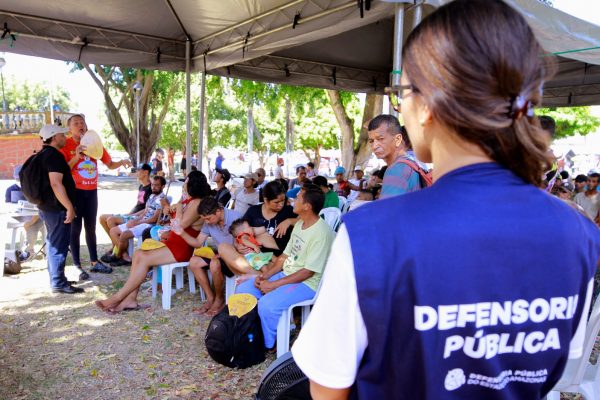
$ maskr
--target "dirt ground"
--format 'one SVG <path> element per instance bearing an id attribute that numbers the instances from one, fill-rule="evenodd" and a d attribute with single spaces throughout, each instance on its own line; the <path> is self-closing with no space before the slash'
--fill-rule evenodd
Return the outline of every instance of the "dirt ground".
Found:
<path id="1" fill-rule="evenodd" d="M 120 288 L 128 275 L 129 267 L 118 267 L 113 274 L 90 274 L 92 279 L 79 286 L 85 288 L 85 293 L 76 295 L 54 294 L 49 291 L 46 261 L 40 257 L 25 265 L 22 274 L 0 278 L 0 399 L 251 399 L 257 389 L 263 371 L 275 358 L 270 356 L 260 365 L 244 370 L 233 370 L 213 362 L 205 351 L 204 335 L 210 319 L 193 315 L 191 310 L 200 304 L 200 295 L 190 295 L 187 285 L 173 296 L 171 310 L 163 310 L 160 304 L 160 293 L 155 301 L 145 289 L 140 293 L 140 303 L 151 304 L 151 309 L 112 316 L 100 311 L 94 304 L 94 300 L 103 299 Z M 118 205 L 132 206 L 135 201 L 135 181 L 129 180 L 108 179 L 101 184 L 99 214 L 110 210 L 125 212 Z M 99 256 L 109 248 L 108 238 L 98 225 Z M 77 280 L 78 274 L 69 256 L 67 263 L 67 278 Z M 88 253 L 82 237 L 82 263 L 89 266 Z M 175 198 L 179 198 L 179 188 L 171 188 Z"/>

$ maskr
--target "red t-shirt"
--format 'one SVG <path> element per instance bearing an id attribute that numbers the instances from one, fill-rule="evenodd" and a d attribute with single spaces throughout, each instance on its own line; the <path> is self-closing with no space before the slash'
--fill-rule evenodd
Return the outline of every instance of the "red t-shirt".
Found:
<path id="1" fill-rule="evenodd" d="M 74 165 L 71 171 L 77 189 L 88 190 L 92 190 L 97 189 L 98 174 L 97 161 L 96 159 L 89 157 L 85 157 Z M 77 155 L 75 153 L 78 143 L 71 137 L 67 138 L 65 146 L 61 150 L 67 162 Z M 103 153 L 101 160 L 104 164 L 109 165 L 112 161 L 112 160 L 106 149 L 103 149 Z"/>

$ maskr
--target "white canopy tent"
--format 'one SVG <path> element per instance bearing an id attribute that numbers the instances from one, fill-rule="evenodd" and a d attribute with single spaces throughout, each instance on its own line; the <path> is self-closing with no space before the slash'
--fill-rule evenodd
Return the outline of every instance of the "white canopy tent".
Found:
<path id="1" fill-rule="evenodd" d="M 200 71 L 212 74 L 279 83 L 366 92 L 381 92 L 389 84 L 391 73 L 399 70 L 401 43 L 415 24 L 446 0 L 427 0 L 401 1 L 397 4 L 375 0 L 233 0 L 225 1 L 203 0 L 126 0 L 63 0 L 55 1 L 31 0 L 19 2 L 0 0 L 0 29 L 3 29 L 0 50 L 10 52 L 68 61 L 188 72 L 188 153 L 190 149 L 189 98 L 189 73 Z M 559 74 L 545 85 L 544 103 L 550 106 L 568 106 L 600 104 L 600 27 L 583 21 L 533 0 L 506 0 L 527 18 L 545 49 L 558 55 Z"/>

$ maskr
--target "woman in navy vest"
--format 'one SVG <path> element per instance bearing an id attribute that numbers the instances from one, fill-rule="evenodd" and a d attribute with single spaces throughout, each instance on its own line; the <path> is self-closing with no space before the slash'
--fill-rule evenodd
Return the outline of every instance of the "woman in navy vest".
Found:
<path id="1" fill-rule="evenodd" d="M 390 90 L 401 100 L 401 112 L 418 160 L 433 163 L 433 186 L 413 193 L 378 201 L 348 213 L 333 245 L 319 297 L 309 319 L 292 350 L 297 363 L 310 379 L 313 399 L 355 398 L 370 399 L 541 399 L 558 382 L 568 358 L 581 355 L 586 314 L 589 308 L 593 273 L 600 258 L 600 231 L 588 220 L 566 204 L 537 188 L 547 164 L 547 145 L 532 108 L 541 102 L 542 88 L 553 68 L 524 18 L 501 0 L 455 0 L 433 12 L 411 33 L 404 46 L 401 85 Z M 552 243 L 561 243 L 561 252 L 552 251 Z"/>

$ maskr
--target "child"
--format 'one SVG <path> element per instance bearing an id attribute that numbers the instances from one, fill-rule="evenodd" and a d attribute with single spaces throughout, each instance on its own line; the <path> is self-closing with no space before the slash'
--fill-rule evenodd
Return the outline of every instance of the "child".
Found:
<path id="1" fill-rule="evenodd" d="M 234 221 L 230 226 L 229 231 L 235 239 L 234 244 L 235 249 L 244 257 L 256 272 L 242 275 L 237 278 L 238 284 L 256 275 L 267 265 L 275 261 L 276 257 L 273 259 L 273 251 L 277 251 L 278 247 L 273 237 L 269 235 L 264 227 L 251 227 L 246 219 L 241 219 Z"/>

